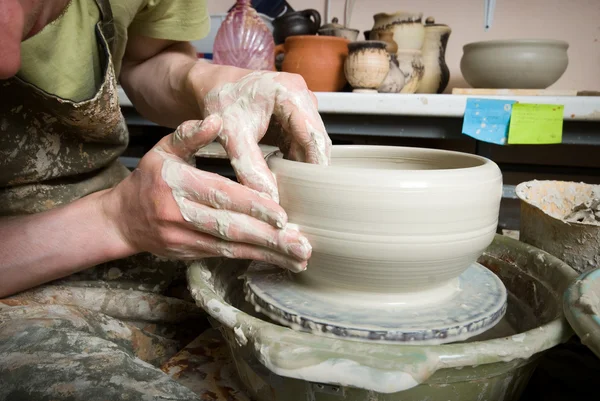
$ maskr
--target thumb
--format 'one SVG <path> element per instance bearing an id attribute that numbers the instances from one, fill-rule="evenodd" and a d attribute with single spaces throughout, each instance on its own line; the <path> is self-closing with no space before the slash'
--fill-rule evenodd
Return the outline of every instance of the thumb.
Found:
<path id="1" fill-rule="evenodd" d="M 159 144 L 162 149 L 167 152 L 177 156 L 186 161 L 192 159 L 199 149 L 211 143 L 216 139 L 222 128 L 222 121 L 220 116 L 216 115 L 212 115 L 203 120 L 191 120 L 184 122 L 171 134 L 163 138 Z"/>

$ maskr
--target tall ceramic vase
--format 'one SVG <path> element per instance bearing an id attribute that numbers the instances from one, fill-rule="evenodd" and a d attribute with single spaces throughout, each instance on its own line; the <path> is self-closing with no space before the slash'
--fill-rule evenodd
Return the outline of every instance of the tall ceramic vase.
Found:
<path id="1" fill-rule="evenodd" d="M 422 56 L 424 67 L 424 74 L 417 90 L 418 93 L 442 93 L 448 85 L 450 75 L 448 67 L 445 60 L 445 52 L 449 37 L 451 33 L 451 29 L 448 25 L 442 24 L 436 24 L 431 17 L 427 19 L 425 27 L 425 38 L 422 51 Z"/>
<path id="2" fill-rule="evenodd" d="M 213 49 L 213 63 L 218 64 L 229 65 L 256 70 L 274 70 L 274 50 L 275 46 L 273 36 L 269 29 L 252 6 L 250 0 L 237 0 L 235 5 L 221 25 L 216 36 Z"/>

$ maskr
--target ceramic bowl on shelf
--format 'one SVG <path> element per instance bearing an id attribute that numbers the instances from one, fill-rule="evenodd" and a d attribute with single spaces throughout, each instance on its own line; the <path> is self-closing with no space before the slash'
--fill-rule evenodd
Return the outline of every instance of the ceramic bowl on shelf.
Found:
<path id="1" fill-rule="evenodd" d="M 463 47 L 463 54 L 460 64 L 461 71 L 466 81 L 474 88 L 499 89 L 546 89 L 557 81 L 566 71 L 568 64 L 567 50 L 569 45 L 564 41 L 540 39 L 518 39 L 514 40 L 494 40 L 470 43 Z"/>
<path id="2" fill-rule="evenodd" d="M 281 205 L 287 211 L 290 223 L 295 224 L 311 243 L 313 250 L 308 269 L 300 275 L 303 279 L 335 287 L 372 292 L 390 293 L 445 288 L 476 260 L 493 240 L 497 227 L 502 188 L 501 172 L 495 163 L 479 156 L 448 151 L 400 147 L 350 145 L 333 147 L 331 166 L 313 165 L 286 160 L 278 153 L 268 157 L 268 164 L 277 179 Z"/>

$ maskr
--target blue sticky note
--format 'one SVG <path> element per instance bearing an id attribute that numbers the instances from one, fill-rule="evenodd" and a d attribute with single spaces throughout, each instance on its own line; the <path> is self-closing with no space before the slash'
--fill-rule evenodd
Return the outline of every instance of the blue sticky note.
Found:
<path id="1" fill-rule="evenodd" d="M 478 140 L 504 146 L 507 142 L 512 105 L 517 102 L 510 100 L 471 98 L 467 98 L 467 102 L 463 122 L 462 133 Z"/>

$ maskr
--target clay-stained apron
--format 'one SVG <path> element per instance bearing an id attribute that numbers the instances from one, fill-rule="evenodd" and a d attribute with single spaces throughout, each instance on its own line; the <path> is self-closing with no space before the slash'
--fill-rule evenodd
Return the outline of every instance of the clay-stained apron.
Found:
<path id="1" fill-rule="evenodd" d="M 0 382 L 0 399 L 119 399 L 132 396 L 185 400 L 199 399 L 196 394 L 167 376 L 159 368 L 208 326 L 204 313 L 185 295 L 185 265 L 160 259 L 148 254 L 141 254 L 127 259 L 103 264 L 55 282 L 0 300 Z M 117 83 L 110 52 L 114 34 L 109 0 L 96 0 L 102 17 L 96 28 L 105 78 L 93 99 L 77 103 L 55 97 L 16 77 L 0 83 L 0 216 L 36 213 L 69 203 L 90 193 L 114 186 L 128 174 L 127 169 L 116 160 L 128 144 L 128 131 L 118 103 Z"/>

